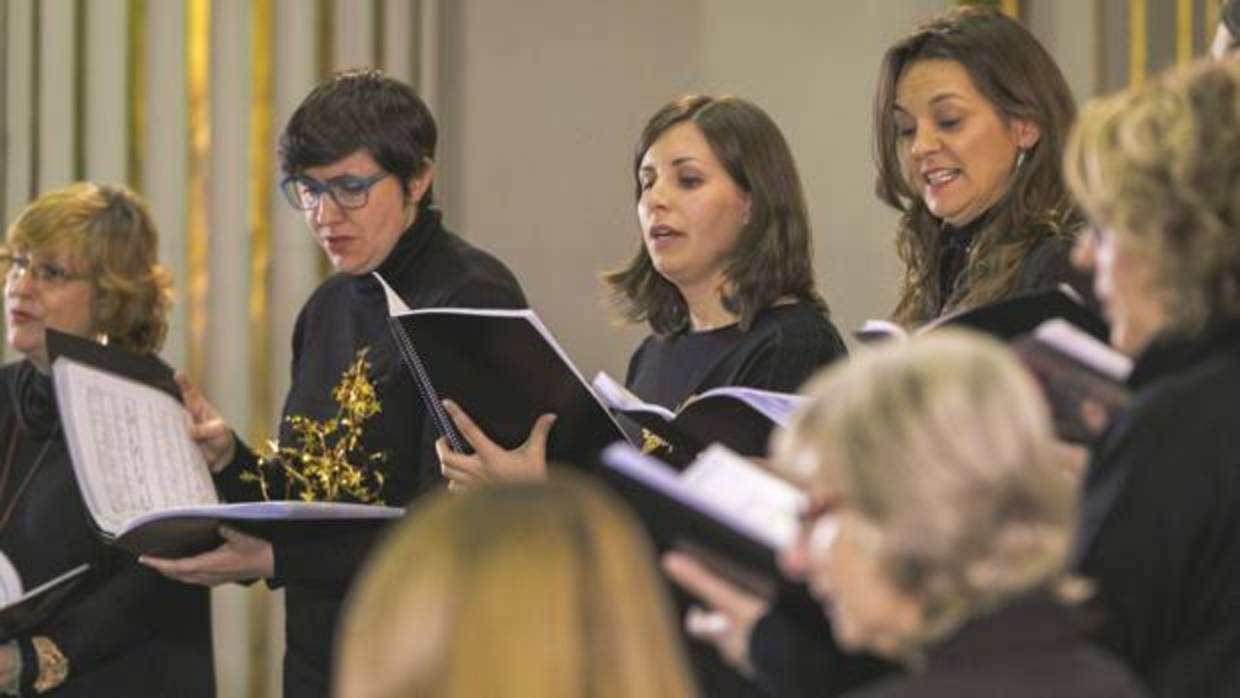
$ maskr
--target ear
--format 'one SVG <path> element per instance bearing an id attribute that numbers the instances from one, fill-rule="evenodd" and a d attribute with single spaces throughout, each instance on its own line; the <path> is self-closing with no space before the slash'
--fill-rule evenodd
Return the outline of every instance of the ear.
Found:
<path id="1" fill-rule="evenodd" d="M 752 213 L 753 199 L 752 194 L 748 192 L 742 192 L 744 207 L 743 226 L 748 226 L 751 220 Z"/>
<path id="2" fill-rule="evenodd" d="M 435 162 L 428 160 L 426 165 L 422 172 L 410 179 L 407 189 L 408 200 L 413 203 L 416 208 L 429 189 L 433 181 L 436 171 Z"/>
<path id="3" fill-rule="evenodd" d="M 1029 150 L 1037 144 L 1040 138 L 1040 128 L 1035 122 L 1025 119 L 1016 118 L 1011 120 L 1010 129 L 1015 145 L 1022 150 Z"/>

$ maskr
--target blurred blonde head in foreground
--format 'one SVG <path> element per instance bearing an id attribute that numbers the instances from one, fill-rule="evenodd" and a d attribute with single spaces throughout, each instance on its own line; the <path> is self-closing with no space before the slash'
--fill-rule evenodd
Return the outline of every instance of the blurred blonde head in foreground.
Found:
<path id="1" fill-rule="evenodd" d="M 347 698 L 506 696 L 512 698 L 624 698 L 695 696 L 662 582 L 655 572 L 652 550 L 635 519 L 610 496 L 582 478 L 566 477 L 547 482 L 498 485 L 459 495 L 442 495 L 426 500 L 383 544 L 358 583 L 345 617 L 339 661 L 337 695 Z"/>
<path id="2" fill-rule="evenodd" d="M 1024 368 L 1001 344 L 979 335 L 945 329 L 928 336 L 863 353 L 813 379 L 805 390 L 811 400 L 776 444 L 776 465 L 809 487 L 812 499 L 830 511 L 812 525 L 805 550 L 811 589 L 829 602 L 834 632 L 844 646 L 915 661 L 925 646 L 952 633 L 969 619 L 1057 579 L 1063 570 L 1074 520 L 1074 494 L 1053 450 L 1051 426 L 1041 394 Z"/>

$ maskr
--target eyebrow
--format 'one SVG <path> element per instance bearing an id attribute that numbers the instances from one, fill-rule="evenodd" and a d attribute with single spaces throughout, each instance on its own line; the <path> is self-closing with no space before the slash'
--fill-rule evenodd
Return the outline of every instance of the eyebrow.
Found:
<path id="1" fill-rule="evenodd" d="M 685 155 L 673 159 L 669 164 L 674 167 L 691 162 L 701 162 L 701 160 L 693 156 Z M 655 165 L 642 165 L 639 169 L 639 171 L 652 171 L 656 169 Z"/>
<path id="2" fill-rule="evenodd" d="M 934 106 L 942 102 L 953 99 L 957 99 L 961 100 L 965 99 L 963 94 L 949 91 L 937 94 L 929 100 L 930 106 Z M 909 109 L 898 102 L 893 105 L 893 109 L 909 113 Z"/>

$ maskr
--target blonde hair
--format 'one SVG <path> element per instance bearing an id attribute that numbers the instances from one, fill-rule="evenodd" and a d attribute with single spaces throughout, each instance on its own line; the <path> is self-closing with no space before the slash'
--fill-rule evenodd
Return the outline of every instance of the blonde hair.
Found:
<path id="1" fill-rule="evenodd" d="M 422 504 L 383 546 L 366 569 L 347 607 L 339 663 L 338 694 L 344 698 L 394 698 L 398 696 L 542 698 L 643 698 L 695 696 L 662 582 L 654 570 L 652 551 L 633 518 L 608 495 L 582 480 L 569 478 L 540 483 L 504 484 L 463 495 L 436 495 Z"/>
<path id="2" fill-rule="evenodd" d="M 796 465 L 809 479 L 811 488 L 838 498 L 874 533 L 871 550 L 882 572 L 899 591 L 921 603 L 926 624 L 911 644 L 919 646 L 949 633 L 969 618 L 1060 575 L 1064 567 L 1074 518 L 1074 493 L 1054 454 L 1050 421 L 1038 389 L 1014 357 L 998 342 L 966 331 L 944 330 L 913 341 L 860 354 L 848 364 L 832 368 L 806 386 L 810 401 L 778 444 L 777 461 Z"/>
<path id="3" fill-rule="evenodd" d="M 106 333 L 110 341 L 133 351 L 154 352 L 161 348 L 167 332 L 167 316 L 171 303 L 171 275 L 158 262 L 158 233 L 144 202 L 138 195 L 123 187 L 78 182 L 65 188 L 43 194 L 25 208 L 7 231 L 6 248 L 40 254 L 64 254 L 85 267 L 96 289 L 95 310 L 96 331 Z"/>
<path id="4" fill-rule="evenodd" d="M 1064 163 L 1067 183 L 1094 223 L 1106 227 L 1152 264 L 1155 285 L 1168 304 L 1168 318 L 1179 330 L 1197 331 L 1214 322 L 1240 316 L 1240 167 L 1236 166 L 1240 145 L 1240 63 L 1230 61 L 1202 63 L 1088 104 L 1069 139 Z"/>

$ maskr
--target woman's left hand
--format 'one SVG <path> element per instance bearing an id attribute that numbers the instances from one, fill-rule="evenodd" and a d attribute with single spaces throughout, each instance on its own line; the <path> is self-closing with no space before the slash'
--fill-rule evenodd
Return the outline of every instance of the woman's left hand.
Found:
<path id="1" fill-rule="evenodd" d="M 526 441 L 514 450 L 509 451 L 498 445 L 455 403 L 445 400 L 443 406 L 462 436 L 474 450 L 475 454 L 462 454 L 451 449 L 443 437 L 436 441 L 435 446 L 443 475 L 449 482 L 450 490 L 465 489 L 480 482 L 494 479 L 502 480 L 541 479 L 546 477 L 547 469 L 545 454 L 547 438 L 556 418 L 553 414 L 542 415 L 534 424 Z"/>
<path id="2" fill-rule="evenodd" d="M 212 587 L 225 583 L 274 577 L 274 557 L 271 544 L 265 540 L 245 534 L 229 526 L 220 526 L 219 531 L 225 542 L 215 549 L 192 557 L 172 559 L 142 555 L 138 561 L 168 577 L 186 583 Z"/>

